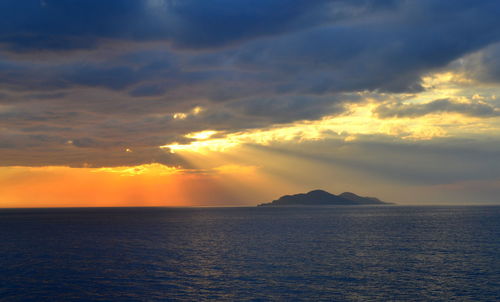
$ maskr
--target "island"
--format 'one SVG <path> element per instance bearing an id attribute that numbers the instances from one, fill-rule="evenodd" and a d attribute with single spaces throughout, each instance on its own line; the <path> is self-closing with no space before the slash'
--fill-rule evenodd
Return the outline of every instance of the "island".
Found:
<path id="1" fill-rule="evenodd" d="M 314 190 L 307 193 L 303 193 L 292 195 L 287 195 L 283 196 L 278 199 L 268 203 L 259 204 L 258 206 L 312 206 L 345 205 L 385 205 L 390 204 L 373 197 L 363 197 L 350 192 L 345 192 L 338 195 L 332 194 L 323 190 Z"/>

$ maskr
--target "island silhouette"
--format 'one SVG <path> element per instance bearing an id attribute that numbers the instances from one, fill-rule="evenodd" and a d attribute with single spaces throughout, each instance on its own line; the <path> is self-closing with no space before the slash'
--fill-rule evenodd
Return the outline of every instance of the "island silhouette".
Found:
<path id="1" fill-rule="evenodd" d="M 257 206 L 290 206 L 327 205 L 379 205 L 390 204 L 373 197 L 363 197 L 350 192 L 345 192 L 337 195 L 321 190 L 314 190 L 307 193 L 303 193 L 292 195 L 285 195 L 269 203 L 260 204 Z"/>

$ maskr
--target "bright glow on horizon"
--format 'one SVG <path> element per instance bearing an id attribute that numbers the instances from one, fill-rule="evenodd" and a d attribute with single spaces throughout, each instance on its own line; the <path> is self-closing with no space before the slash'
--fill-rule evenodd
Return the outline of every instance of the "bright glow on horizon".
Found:
<path id="1" fill-rule="evenodd" d="M 261 190 L 252 189 L 256 196 L 248 198 L 247 189 L 243 192 L 237 189 L 259 186 L 261 181 L 257 167 L 239 165 L 235 164 L 216 166 L 206 169 L 184 169 L 157 164 L 126 167 L 88 168 L 74 168 L 58 166 L 36 167 L 0 167 L 0 184 L 3 188 L 0 192 L 0 207 L 51 207 L 112 206 L 186 206 L 211 205 L 215 206 L 228 205 L 247 205 L 252 203 L 254 198 L 259 198 Z"/>

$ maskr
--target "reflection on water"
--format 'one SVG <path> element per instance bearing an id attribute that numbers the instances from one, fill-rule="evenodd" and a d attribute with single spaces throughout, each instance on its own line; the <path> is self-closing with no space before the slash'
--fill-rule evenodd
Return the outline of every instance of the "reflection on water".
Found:
<path id="1" fill-rule="evenodd" d="M 500 301 L 500 207 L 343 207 L 321 208 L 260 208 L 181 208 L 0 210 L 0 297 L 9 300 L 149 300 L 295 300 L 457 300 Z"/>

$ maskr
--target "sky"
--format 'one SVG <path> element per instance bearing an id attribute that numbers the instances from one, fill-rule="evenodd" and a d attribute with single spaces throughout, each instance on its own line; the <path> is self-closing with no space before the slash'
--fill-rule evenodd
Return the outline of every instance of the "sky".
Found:
<path id="1" fill-rule="evenodd" d="M 282 195 L 323 189 L 336 194 L 349 191 L 400 204 L 500 204 L 500 2 L 492 0 L 197 0 L 4 0 L 0 2 L 0 207 L 133 206 L 247 206 L 270 201 Z"/>

